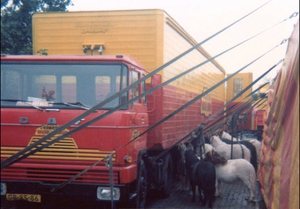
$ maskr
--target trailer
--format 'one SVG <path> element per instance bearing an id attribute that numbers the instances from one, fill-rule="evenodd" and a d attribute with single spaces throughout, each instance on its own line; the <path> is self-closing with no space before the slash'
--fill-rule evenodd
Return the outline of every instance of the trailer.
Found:
<path id="1" fill-rule="evenodd" d="M 228 105 L 228 109 L 232 108 L 235 109 L 233 110 L 238 109 L 239 116 L 237 117 L 240 117 L 236 119 L 238 124 L 233 125 L 236 127 L 241 131 L 241 130 L 249 132 L 249 131 L 252 132 L 256 130 L 255 124 L 254 123 L 256 118 L 255 117 L 252 110 L 252 102 L 248 103 L 251 98 L 246 96 L 252 93 L 252 87 L 250 88 L 239 96 L 234 101 L 230 103 L 228 102 L 230 101 L 234 98 L 244 89 L 253 82 L 253 74 L 251 73 L 238 73 L 238 74 L 234 76 L 230 79 L 227 81 L 226 96 L 226 103 L 229 103 Z M 232 124 L 227 128 L 230 133 L 231 131 L 233 135 L 237 134 L 236 131 L 231 130 L 232 128 Z M 233 112 L 228 114 L 227 118 L 228 117 L 232 117 L 230 116 L 234 114 Z M 228 74 L 229 77 L 232 74 Z"/>
<path id="2" fill-rule="evenodd" d="M 25 201 L 43 204 L 60 199 L 79 200 L 100 203 L 117 203 L 132 202 L 134 207 L 144 208 L 148 189 L 158 190 L 162 198 L 170 195 L 172 180 L 178 166 L 176 156 L 172 150 L 153 162 L 154 157 L 173 146 L 225 103 L 225 83 L 207 95 L 147 133 L 136 139 L 143 132 L 204 91 L 225 78 L 225 70 L 214 60 L 148 95 L 118 109 L 111 114 L 90 124 L 94 118 L 100 117 L 116 107 L 134 98 L 211 57 L 201 46 L 161 71 L 93 111 L 93 107 L 124 89 L 184 51 L 196 45 L 196 41 L 170 16 L 164 10 L 132 10 L 128 11 L 117 11 L 37 13 L 33 17 L 33 47 L 35 55 L 21 56 L 1 56 L 1 163 L 50 135 L 52 136 L 38 146 L 53 142 L 53 144 L 1 169 L 1 201 L 8 203 Z M 56 131 L 80 115 L 85 115 L 61 131 Z M 79 176 L 71 179 L 91 165 L 95 165 Z M 87 126 L 79 131 L 80 127 Z M 64 182 L 68 183 L 60 187 Z"/>

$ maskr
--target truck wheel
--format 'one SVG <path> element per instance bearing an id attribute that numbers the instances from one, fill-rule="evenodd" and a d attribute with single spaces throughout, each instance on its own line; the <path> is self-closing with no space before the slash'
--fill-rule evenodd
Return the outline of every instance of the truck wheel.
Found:
<path id="1" fill-rule="evenodd" d="M 163 186 L 160 192 L 160 197 L 163 198 L 168 198 L 170 196 L 172 187 L 173 168 L 172 163 L 172 159 L 170 154 L 166 154 L 164 158 L 163 173 Z"/>
<path id="2" fill-rule="evenodd" d="M 141 158 L 140 162 L 138 174 L 137 180 L 137 184 L 136 186 L 137 190 L 137 194 L 135 202 L 135 207 L 138 208 L 145 208 L 146 199 L 147 191 L 147 173 L 145 165 L 143 160 Z"/>

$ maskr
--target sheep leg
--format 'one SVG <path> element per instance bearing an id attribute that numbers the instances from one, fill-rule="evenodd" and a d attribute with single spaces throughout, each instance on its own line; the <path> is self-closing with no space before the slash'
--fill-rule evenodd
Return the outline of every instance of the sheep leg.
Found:
<path id="1" fill-rule="evenodd" d="M 203 189 L 203 198 L 201 202 L 201 205 L 204 206 L 205 206 L 209 197 L 208 196 L 208 191 L 206 187 L 204 191 Z"/>
<path id="2" fill-rule="evenodd" d="M 216 189 L 215 196 L 218 197 L 220 196 L 220 192 L 221 182 L 220 180 L 216 179 Z"/>
<path id="3" fill-rule="evenodd" d="M 203 206 L 203 202 L 202 191 L 199 185 L 198 186 L 199 200 L 200 204 L 201 202 Z M 205 201 L 205 196 L 204 199 Z"/>
<path id="4" fill-rule="evenodd" d="M 192 202 L 195 202 L 195 184 L 191 184 L 192 192 Z"/>
<path id="5" fill-rule="evenodd" d="M 248 194 L 249 194 L 247 198 L 246 196 L 246 200 L 251 201 L 254 199 L 254 190 L 253 192 L 254 188 L 252 188 L 252 184 L 250 180 L 243 180 L 242 178 L 243 183 L 244 183 L 248 190 Z"/>

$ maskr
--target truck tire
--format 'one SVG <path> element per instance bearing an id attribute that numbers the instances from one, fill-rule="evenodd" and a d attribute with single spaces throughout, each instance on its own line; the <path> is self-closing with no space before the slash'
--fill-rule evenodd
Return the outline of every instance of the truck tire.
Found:
<path id="1" fill-rule="evenodd" d="M 170 196 L 172 187 L 173 175 L 173 168 L 171 155 L 169 153 L 165 155 L 163 163 L 163 185 L 160 192 L 160 197 L 163 198 L 167 198 Z"/>
<path id="2" fill-rule="evenodd" d="M 135 201 L 135 208 L 141 208 L 141 209 L 145 208 L 146 199 L 147 193 L 147 173 L 145 165 L 143 160 L 141 158 L 140 160 L 139 168 L 138 172 L 136 188 L 137 194 Z"/>

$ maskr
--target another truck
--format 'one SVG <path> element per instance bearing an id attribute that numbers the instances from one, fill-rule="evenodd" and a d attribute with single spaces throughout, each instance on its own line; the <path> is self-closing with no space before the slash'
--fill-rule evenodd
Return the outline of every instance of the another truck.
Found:
<path id="1" fill-rule="evenodd" d="M 123 89 L 196 44 L 195 40 L 170 16 L 164 10 L 148 10 L 40 13 L 33 15 L 33 47 L 35 55 L 21 56 L 1 55 L 1 161 L 17 153 L 78 116 L 105 99 Z M 205 65 L 102 119 L 34 154 L 1 170 L 1 204 L 26 201 L 42 204 L 61 199 L 80 200 L 99 203 L 110 203 L 112 197 L 116 203 L 132 202 L 133 206 L 141 208 L 145 206 L 146 196 L 149 189 L 156 189 L 162 197 L 168 197 L 171 191 L 171 184 L 179 165 L 177 153 L 173 149 L 156 161 L 150 160 L 169 148 L 198 126 L 225 104 L 225 83 L 212 92 L 130 144 L 119 149 L 144 131 L 198 95 L 225 78 L 225 70 L 214 60 Z M 198 48 L 140 84 L 75 123 L 47 141 L 51 140 L 74 129 L 126 101 L 154 87 L 180 73 L 212 57 L 202 47 Z M 53 189 L 110 153 L 114 153 L 113 162 L 113 192 L 111 193 L 109 168 L 102 162 L 60 189 L 53 193 Z"/>

